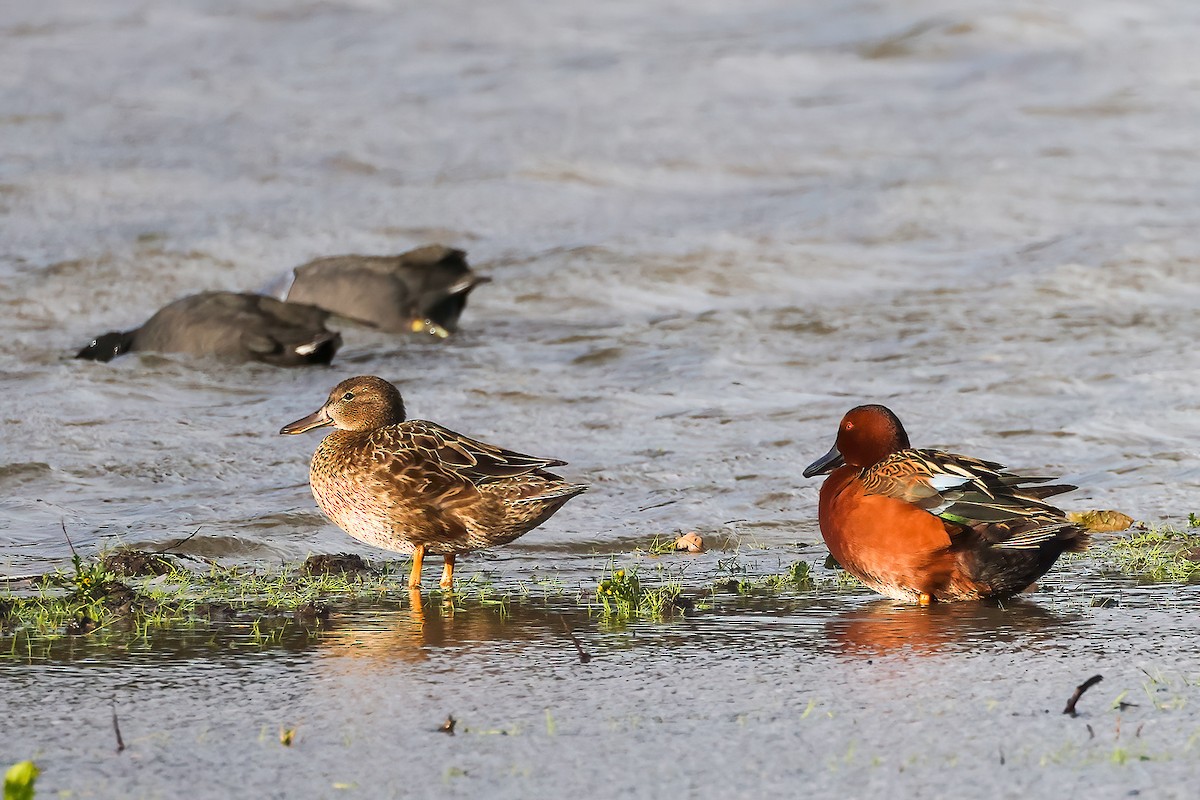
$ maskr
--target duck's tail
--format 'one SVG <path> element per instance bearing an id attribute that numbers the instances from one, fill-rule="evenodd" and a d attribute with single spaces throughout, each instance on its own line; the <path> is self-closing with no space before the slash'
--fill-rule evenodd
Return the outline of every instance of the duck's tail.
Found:
<path id="1" fill-rule="evenodd" d="M 447 294 L 454 295 L 464 295 L 468 293 L 476 287 L 481 284 L 492 282 L 492 277 L 472 273 L 462 276 L 458 281 L 451 285 L 446 290 Z"/>
<path id="2" fill-rule="evenodd" d="M 293 351 L 301 363 L 314 364 L 329 364 L 342 343 L 340 332 L 327 331 L 317 335 L 310 340 L 292 347 Z"/>
<path id="3" fill-rule="evenodd" d="M 514 501 L 515 504 L 538 503 L 556 503 L 560 506 L 568 500 L 588 490 L 589 486 L 585 484 L 568 484 L 564 483 L 549 487 L 544 492 Z"/>

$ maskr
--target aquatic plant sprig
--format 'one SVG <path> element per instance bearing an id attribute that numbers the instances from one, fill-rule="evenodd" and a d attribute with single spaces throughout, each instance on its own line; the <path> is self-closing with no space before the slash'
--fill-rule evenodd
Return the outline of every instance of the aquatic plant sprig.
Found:
<path id="1" fill-rule="evenodd" d="M 610 562 L 606 575 L 598 582 L 595 597 L 603 617 L 620 620 L 645 619 L 662 619 L 693 610 L 696 606 L 695 601 L 684 596 L 684 588 L 681 578 L 682 571 L 670 576 L 662 564 L 655 566 L 660 575 L 660 581 L 654 585 L 644 585 L 640 575 L 640 566 L 617 567 L 614 560 Z"/>
<path id="2" fill-rule="evenodd" d="M 12 589 L 0 599 L 0 636 L 20 634 L 48 638 L 92 632 L 115 625 L 144 637 L 151 628 L 197 621 L 209 621 L 214 614 L 311 611 L 329 602 L 348 601 L 387 594 L 403 583 L 403 577 L 386 570 L 379 572 L 310 574 L 292 569 L 271 570 L 253 566 L 223 566 L 212 561 L 204 571 L 191 571 L 168 561 L 168 570 L 149 578 L 121 576 L 110 570 L 112 552 L 103 552 L 90 559 L 73 552 L 71 571 L 56 570 L 37 581 L 30 592 Z"/>
<path id="3" fill-rule="evenodd" d="M 772 592 L 792 590 L 797 591 L 805 591 L 816 588 L 818 581 L 809 563 L 804 561 L 796 561 L 791 563 L 783 573 L 767 575 L 758 581 L 748 580 L 739 582 L 739 590 L 745 593 L 757 588 Z M 843 571 L 838 571 L 837 576 L 832 580 L 836 582 L 840 576 L 848 574 Z"/>
<path id="4" fill-rule="evenodd" d="M 6 770 L 4 778 L 4 800 L 33 800 L 36 780 L 41 772 L 34 762 L 26 760 L 15 764 Z"/>
<path id="5" fill-rule="evenodd" d="M 866 590 L 862 583 L 852 575 L 844 570 L 836 568 L 819 571 L 808 561 L 798 560 L 790 563 L 781 572 L 755 576 L 742 574 L 739 578 L 730 577 L 715 582 L 715 589 L 743 595 L 758 594 L 801 593 L 817 591 L 840 591 Z"/>
<path id="6" fill-rule="evenodd" d="M 1117 538 L 1107 545 L 1093 550 L 1092 557 L 1101 567 L 1135 576 L 1144 581 L 1153 582 L 1190 583 L 1200 581 L 1200 535 L 1191 524 L 1191 515 L 1187 530 L 1165 525 L 1134 533 L 1127 537 Z"/>
<path id="7" fill-rule="evenodd" d="M 664 555 L 672 553 L 676 550 L 675 543 L 679 535 L 671 535 L 659 533 L 655 533 L 650 543 L 644 547 L 644 552 L 650 555 Z"/>

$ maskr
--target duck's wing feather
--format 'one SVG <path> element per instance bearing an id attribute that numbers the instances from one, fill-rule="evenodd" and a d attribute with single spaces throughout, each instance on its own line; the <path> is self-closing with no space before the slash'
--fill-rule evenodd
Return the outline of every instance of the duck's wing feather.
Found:
<path id="1" fill-rule="evenodd" d="M 1053 478 L 1034 476 L 1022 476 L 1007 472 L 1001 464 L 933 450 L 908 449 L 896 453 L 864 471 L 861 478 L 866 494 L 888 496 L 914 505 L 942 519 L 953 536 L 956 531 L 972 529 L 993 545 L 1013 549 L 1036 548 L 1045 542 L 1077 531 L 1079 527 L 1069 521 L 1061 510 L 1044 502 L 1045 498 L 1077 488 L 1067 484 L 1044 485 Z"/>
<path id="2" fill-rule="evenodd" d="M 533 473 L 540 473 L 547 468 L 566 464 L 559 460 L 532 456 L 505 449 L 469 438 L 434 423 L 420 420 L 412 420 L 384 430 L 388 435 L 399 438 L 388 449 L 394 452 L 407 451 L 412 459 L 423 464 L 429 469 L 449 473 L 476 485 L 513 478 Z"/>

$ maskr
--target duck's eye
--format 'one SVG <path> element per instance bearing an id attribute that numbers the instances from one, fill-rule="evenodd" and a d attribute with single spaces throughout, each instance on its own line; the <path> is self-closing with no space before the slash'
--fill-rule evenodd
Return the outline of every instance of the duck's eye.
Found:
<path id="1" fill-rule="evenodd" d="M 342 401 L 349 401 L 354 399 L 354 395 L 353 392 L 346 392 L 342 397 Z"/>
<path id="2" fill-rule="evenodd" d="M 847 421 L 844 425 L 844 430 L 851 430 L 855 427 L 854 426 L 853 422 Z"/>

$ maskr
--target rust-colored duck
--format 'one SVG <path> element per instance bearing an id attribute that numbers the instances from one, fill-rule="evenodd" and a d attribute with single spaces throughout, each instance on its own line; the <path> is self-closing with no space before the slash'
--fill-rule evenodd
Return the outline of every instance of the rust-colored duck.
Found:
<path id="1" fill-rule="evenodd" d="M 408 587 L 419 587 L 423 559 L 426 554 L 444 556 L 441 587 L 452 589 L 455 558 L 460 554 L 510 542 L 545 522 L 566 502 L 587 489 L 586 485 L 571 484 L 546 469 L 566 462 L 521 454 L 474 440 L 429 421 L 406 419 L 403 401 L 395 385 L 375 376 L 359 376 L 338 383 L 321 409 L 282 428 L 281 434 L 295 434 L 330 425 L 337 429 L 324 438 L 311 460 L 310 479 L 313 495 L 324 513 L 351 536 L 370 545 L 414 556 Z"/>
<path id="2" fill-rule="evenodd" d="M 1043 499 L 1077 488 L 1067 484 L 1043 485 L 1052 478 L 1023 476 L 1008 472 L 1001 464 L 934 450 L 914 449 L 897 415 L 882 405 L 863 405 L 850 410 L 841 421 L 833 449 L 804 470 L 804 477 L 830 473 L 820 491 L 819 520 L 822 536 L 839 564 L 869 587 L 892 598 L 920 602 L 1002 598 L 1021 593 L 1047 572 L 1063 552 L 1084 550 L 1090 541 L 1087 532 Z"/>

